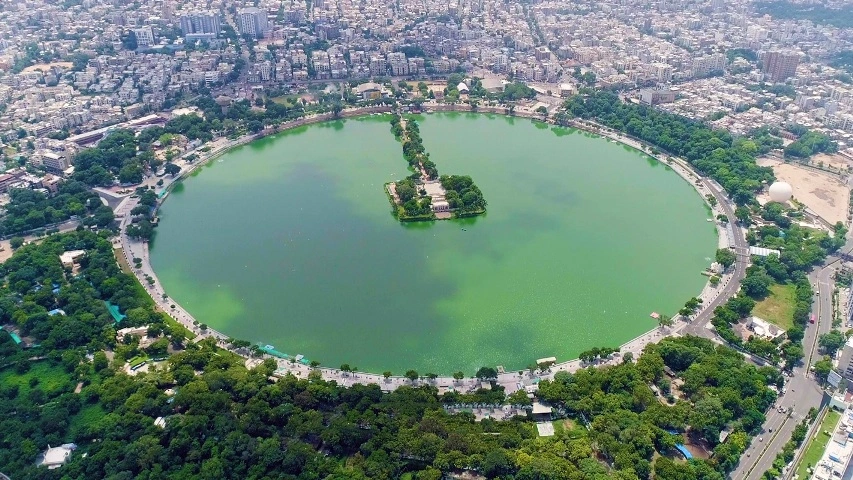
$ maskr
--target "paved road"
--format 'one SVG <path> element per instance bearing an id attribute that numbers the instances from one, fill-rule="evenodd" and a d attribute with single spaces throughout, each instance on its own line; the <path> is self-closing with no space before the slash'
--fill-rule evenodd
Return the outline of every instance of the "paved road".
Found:
<path id="1" fill-rule="evenodd" d="M 683 330 L 684 333 L 713 339 L 717 335 L 706 327 L 713 316 L 714 309 L 718 306 L 723 304 L 739 290 L 741 281 L 744 277 L 749 260 L 748 245 L 741 229 L 735 222 L 734 208 L 722 189 L 714 182 L 706 178 L 702 180 L 705 189 L 711 192 L 717 200 L 718 204 L 730 221 L 729 227 L 732 233 L 729 237 L 730 245 L 734 246 L 738 258 L 732 268 L 732 277 L 717 296 L 709 304 L 705 305 L 692 321 L 690 325 Z"/>
<path id="2" fill-rule="evenodd" d="M 810 367 L 821 358 L 818 348 L 817 341 L 820 334 L 828 332 L 832 328 L 833 312 L 832 302 L 833 288 L 833 275 L 840 261 L 839 256 L 834 255 L 827 258 L 823 265 L 809 274 L 809 278 L 816 287 L 816 295 L 813 302 L 812 311 L 817 320 L 815 324 L 808 324 L 804 335 L 803 344 L 805 356 L 801 366 L 795 368 L 786 385 L 786 390 L 776 403 L 786 409 L 793 408 L 792 414 L 781 413 L 773 407 L 767 414 L 760 436 L 764 441 L 755 441 L 749 446 L 738 467 L 731 474 L 730 478 L 740 480 L 760 479 L 764 472 L 770 468 L 776 456 L 790 439 L 794 428 L 807 414 L 812 407 L 819 408 L 823 395 L 823 391 L 810 375 Z M 849 240 L 842 251 L 849 251 L 853 245 Z"/>

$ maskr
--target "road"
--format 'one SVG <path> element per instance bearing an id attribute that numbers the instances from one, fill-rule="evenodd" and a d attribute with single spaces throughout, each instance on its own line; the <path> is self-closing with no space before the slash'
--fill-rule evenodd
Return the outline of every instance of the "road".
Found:
<path id="1" fill-rule="evenodd" d="M 741 282 L 745 275 L 746 269 L 749 263 L 748 245 L 741 229 L 737 224 L 733 205 L 726 195 L 723 189 L 715 182 L 703 177 L 702 182 L 705 188 L 713 194 L 724 213 L 730 220 L 729 225 L 730 232 L 729 237 L 730 244 L 736 253 L 736 262 L 733 266 L 732 277 L 717 296 L 708 305 L 703 305 L 701 310 L 683 331 L 683 333 L 714 339 L 717 335 L 706 327 L 713 317 L 715 308 L 723 304 L 739 290 Z"/>
<path id="2" fill-rule="evenodd" d="M 840 261 L 840 255 L 832 255 L 827 258 L 822 266 L 812 271 L 809 275 L 810 282 L 817 286 L 812 308 L 812 312 L 816 318 L 816 324 L 807 324 L 803 340 L 804 358 L 802 365 L 795 368 L 786 385 L 786 390 L 777 401 L 776 406 L 781 406 L 785 409 L 792 409 L 792 414 L 780 413 L 775 407 L 766 414 L 766 420 L 759 435 L 764 441 L 755 441 L 748 447 L 737 468 L 731 473 L 730 478 L 747 480 L 760 479 L 764 472 L 770 468 L 776 456 L 790 439 L 794 428 L 807 414 L 812 407 L 818 408 L 823 398 L 823 391 L 810 376 L 810 367 L 821 358 L 817 346 L 819 335 L 828 332 L 832 327 L 833 315 L 832 298 L 834 289 L 833 274 Z M 848 253 L 853 247 L 853 242 L 849 241 L 841 250 Z"/>

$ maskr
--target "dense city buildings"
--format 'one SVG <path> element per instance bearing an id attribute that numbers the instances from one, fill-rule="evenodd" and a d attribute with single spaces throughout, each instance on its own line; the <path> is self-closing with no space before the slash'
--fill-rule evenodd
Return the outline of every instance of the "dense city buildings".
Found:
<path id="1" fill-rule="evenodd" d="M 758 14 L 755 6 L 719 0 L 705 2 L 583 1 L 569 5 L 549 0 L 528 4 L 494 1 L 441 3 L 329 0 L 213 4 L 205 1 L 128 4 L 89 0 L 63 3 L 32 1 L 7 6 L 0 14 L 4 36 L 0 44 L 0 99 L 8 106 L 0 116 L 0 130 L 7 143 L 21 131 L 40 139 L 64 131 L 78 133 L 164 110 L 183 97 L 205 89 L 238 100 L 265 92 L 294 93 L 321 82 L 365 82 L 389 77 L 414 80 L 445 77 L 454 71 L 494 81 L 520 80 L 556 97 L 586 86 L 619 91 L 628 97 L 744 135 L 762 126 L 801 125 L 833 137 L 843 152 L 853 145 L 853 86 L 844 58 L 853 41 L 851 30 L 813 21 L 779 18 Z"/>

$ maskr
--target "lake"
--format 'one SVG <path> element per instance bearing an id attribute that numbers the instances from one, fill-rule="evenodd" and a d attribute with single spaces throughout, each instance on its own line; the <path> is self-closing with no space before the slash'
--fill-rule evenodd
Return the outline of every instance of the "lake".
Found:
<path id="1" fill-rule="evenodd" d="M 460 370 L 471 376 L 479 366 L 505 365 L 507 369 L 523 369 L 538 358 L 555 356 L 562 362 L 593 346 L 617 346 L 654 327 L 651 311 L 674 315 L 687 299 L 699 293 L 707 279 L 699 273 L 710 264 L 718 242 L 709 211 L 696 191 L 669 168 L 632 149 L 584 132 L 501 116 L 451 113 L 417 117 L 425 147 L 441 173 L 471 175 L 489 203 L 486 215 L 470 219 L 401 224 L 393 216 L 382 184 L 408 175 L 400 144 L 392 136 L 388 116 L 372 116 L 302 127 L 237 148 L 204 167 L 178 185 L 160 210 L 160 224 L 151 247 L 151 261 L 167 293 L 201 321 L 229 336 L 275 346 L 278 350 L 336 367 L 346 363 L 365 371 L 404 373 L 407 369 L 445 374 Z"/>

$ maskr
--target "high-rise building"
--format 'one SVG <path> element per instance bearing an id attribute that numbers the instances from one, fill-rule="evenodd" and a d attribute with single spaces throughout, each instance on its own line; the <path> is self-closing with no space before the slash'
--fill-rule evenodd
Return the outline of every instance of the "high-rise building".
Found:
<path id="1" fill-rule="evenodd" d="M 773 51 L 765 54 L 763 61 L 762 71 L 767 75 L 769 80 L 779 83 L 783 82 L 788 78 L 795 76 L 797 67 L 800 60 L 799 54 L 795 52 L 777 51 Z"/>
<path id="2" fill-rule="evenodd" d="M 182 15 L 180 19 L 180 24 L 182 32 L 185 36 L 198 36 L 207 35 L 213 37 L 220 35 L 221 29 L 220 17 L 217 13 L 211 12 L 193 12 Z"/>
<path id="3" fill-rule="evenodd" d="M 146 48 L 155 45 L 153 31 L 151 26 L 144 26 L 142 27 L 131 29 L 135 37 L 137 45 L 137 48 Z"/>
<path id="4" fill-rule="evenodd" d="M 256 7 L 250 7 L 238 10 L 238 17 L 241 34 L 251 36 L 255 38 L 263 38 L 268 30 L 268 21 L 266 12 Z"/>

